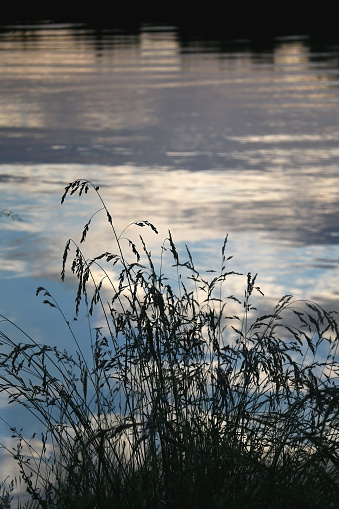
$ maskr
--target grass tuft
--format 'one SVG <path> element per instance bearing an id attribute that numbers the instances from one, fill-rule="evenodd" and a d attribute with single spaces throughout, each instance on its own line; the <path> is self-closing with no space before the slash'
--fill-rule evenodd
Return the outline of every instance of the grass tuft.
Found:
<path id="1" fill-rule="evenodd" d="M 51 508 L 226 508 L 326 508 L 339 506 L 338 470 L 339 456 L 338 326 L 335 315 L 312 302 L 296 301 L 289 295 L 283 296 L 272 311 L 258 316 L 252 303 L 254 294 L 263 297 L 256 275 L 242 275 L 228 269 L 227 236 L 222 246 L 220 271 L 212 270 L 202 275 L 195 265 L 188 246 L 183 260 L 170 232 L 161 249 L 160 262 L 156 264 L 141 235 L 138 240 L 126 238 L 126 228 L 119 236 L 98 187 L 86 180 L 77 180 L 66 186 L 61 202 L 77 193 L 81 196 L 95 191 L 101 208 L 86 222 L 79 244 L 88 242 L 95 215 L 101 211 L 105 214 L 115 248 L 89 259 L 73 240 L 68 240 L 63 254 L 61 278 L 65 279 L 69 270 L 77 277 L 75 315 L 83 307 L 88 315 L 92 357 L 84 356 L 80 342 L 55 299 L 45 288 L 38 287 L 37 294 L 62 317 L 76 346 L 76 355 L 40 344 L 1 315 L 0 391 L 8 395 L 8 403 L 24 406 L 44 427 L 40 438 L 26 439 L 23 430 L 9 427 L 17 449 L 8 451 L 17 463 L 34 507 Z M 231 278 L 242 278 L 245 290 L 242 298 L 228 291 Z M 2 489 L 0 505 L 10 507 L 12 491 Z M 157 235 L 157 229 L 146 220 L 137 220 L 128 227 L 148 227 Z"/>

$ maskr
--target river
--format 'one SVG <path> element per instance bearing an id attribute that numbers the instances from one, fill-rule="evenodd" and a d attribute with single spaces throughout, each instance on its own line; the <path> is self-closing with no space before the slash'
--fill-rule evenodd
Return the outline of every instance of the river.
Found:
<path id="1" fill-rule="evenodd" d="M 219 41 L 194 39 L 182 40 L 176 27 L 143 25 L 138 33 L 110 30 L 95 31 L 84 26 L 61 25 L 14 27 L 0 32 L 0 311 L 38 341 L 65 348 L 68 343 L 62 320 L 35 295 L 37 286 L 45 286 L 62 304 L 70 318 L 74 312 L 75 283 L 72 277 L 60 282 L 61 261 L 65 243 L 69 237 L 79 241 L 83 226 L 100 205 L 94 192 L 59 203 L 65 186 L 74 179 L 88 179 L 98 185 L 119 232 L 135 220 L 148 220 L 157 227 L 159 234 L 142 230 L 156 260 L 160 257 L 162 243 L 170 229 L 179 251 L 184 252 L 187 243 L 200 270 L 218 269 L 223 238 L 228 234 L 229 268 L 245 274 L 241 284 L 245 286 L 247 272 L 258 273 L 257 282 L 265 296 L 258 303 L 270 308 L 284 294 L 293 294 L 295 298 L 314 300 L 329 309 L 338 309 L 339 220 L 339 44 L 316 42 L 306 35 L 278 36 L 269 44 L 256 46 L 248 40 Z M 88 237 L 88 256 L 113 249 L 105 216 L 94 217 Z M 5 400 L 1 404 L 3 415 L 11 417 Z M 136 226 L 128 230 L 134 239 L 140 232 Z"/>

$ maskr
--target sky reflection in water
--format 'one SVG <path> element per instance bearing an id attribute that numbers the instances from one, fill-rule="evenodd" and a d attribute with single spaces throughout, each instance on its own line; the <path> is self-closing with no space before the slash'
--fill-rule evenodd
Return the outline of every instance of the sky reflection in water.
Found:
<path id="1" fill-rule="evenodd" d="M 89 178 L 99 185 L 119 232 L 132 221 L 146 219 L 158 226 L 159 235 L 134 227 L 129 230 L 131 236 L 144 235 L 155 259 L 159 259 L 162 243 L 170 228 L 177 246 L 184 252 L 185 242 L 189 245 L 197 265 L 203 269 L 218 268 L 223 237 L 229 232 L 228 254 L 235 256 L 229 263 L 229 270 L 258 273 L 258 282 L 266 297 L 257 303 L 270 307 L 284 294 L 313 299 L 331 309 L 337 309 L 339 249 L 339 154 L 338 75 L 339 47 L 313 47 L 307 38 L 276 39 L 273 49 L 257 52 L 244 43 L 233 44 L 233 51 L 219 52 L 212 42 L 208 49 L 198 42 L 182 47 L 174 30 L 159 32 L 145 28 L 138 37 L 106 34 L 97 47 L 92 33 L 67 29 L 40 31 L 37 37 L 25 38 L 12 32 L 0 34 L 0 210 L 11 211 L 23 220 L 0 215 L 0 312 L 12 319 L 39 341 L 66 346 L 68 338 L 61 320 L 34 295 L 38 285 L 45 286 L 53 292 L 72 317 L 75 292 L 74 280 L 60 281 L 62 251 L 69 236 L 79 241 L 83 226 L 99 205 L 93 193 L 80 199 L 74 197 L 61 206 L 60 200 L 65 184 L 77 178 Z M 88 235 L 88 257 L 112 249 L 105 217 L 97 215 Z M 86 321 L 78 324 L 80 334 L 85 334 Z M 236 290 L 242 296 L 245 275 Z"/>
<path id="2" fill-rule="evenodd" d="M 339 256 L 338 187 L 339 140 L 338 91 L 339 47 L 314 45 L 307 37 L 277 38 L 271 48 L 256 51 L 246 42 L 225 45 L 222 53 L 216 42 L 182 42 L 174 28 L 158 31 L 145 26 L 137 36 L 102 31 L 99 38 L 92 30 L 64 26 L 24 33 L 14 30 L 2 33 L 0 43 L 0 178 L 1 208 L 22 216 L 21 223 L 1 216 L 1 278 L 2 282 L 1 307 L 4 313 L 22 321 L 23 328 L 34 319 L 23 311 L 39 278 L 58 281 L 63 246 L 68 236 L 76 237 L 87 220 L 91 199 L 71 201 L 61 208 L 59 201 L 64 185 L 75 178 L 89 178 L 100 185 L 119 230 L 135 219 L 146 219 L 157 224 L 161 235 L 150 239 L 156 252 L 170 227 L 177 243 L 189 243 L 202 266 L 213 266 L 226 233 L 230 235 L 229 247 L 237 270 L 257 272 L 264 294 L 275 299 L 286 292 L 336 306 L 336 280 Z M 14 279 L 20 280 L 22 307 L 12 285 Z M 94 244 L 107 249 L 98 232 Z"/>

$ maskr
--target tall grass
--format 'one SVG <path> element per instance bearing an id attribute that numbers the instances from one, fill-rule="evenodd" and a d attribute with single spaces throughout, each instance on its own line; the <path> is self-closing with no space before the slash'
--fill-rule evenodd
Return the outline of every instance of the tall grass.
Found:
<path id="1" fill-rule="evenodd" d="M 294 301 L 290 295 L 284 296 L 270 313 L 258 317 L 252 305 L 253 293 L 261 294 L 254 275 L 243 276 L 228 270 L 227 237 L 221 248 L 221 269 L 201 274 L 195 266 L 189 249 L 180 256 L 170 233 L 162 245 L 158 264 L 141 237 L 136 241 L 117 233 L 112 217 L 98 190 L 91 182 L 78 180 L 66 186 L 62 201 L 76 193 L 97 192 L 101 212 L 106 215 L 109 232 L 107 244 L 115 247 L 88 260 L 80 246 L 86 242 L 97 213 L 92 216 L 84 227 L 79 246 L 69 239 L 64 250 L 61 277 L 65 279 L 70 270 L 77 278 L 75 315 L 83 308 L 88 315 L 92 357 L 84 356 L 80 338 L 76 337 L 61 308 L 47 289 L 39 287 L 37 293 L 62 316 L 77 347 L 75 355 L 35 341 L 2 315 L 0 367 L 0 390 L 8 395 L 9 403 L 23 406 L 44 426 L 41 439 L 24 437 L 24 426 L 11 427 L 12 436 L 18 438 L 15 450 L 7 449 L 17 463 L 33 505 L 45 508 L 294 508 L 323 508 L 339 506 L 338 466 L 339 424 L 338 361 L 338 326 L 333 314 L 310 302 Z M 230 278 L 243 278 L 244 294 L 240 297 L 229 293 Z M 158 231 L 149 221 L 136 221 L 133 226 Z M 24 336 L 18 343 L 17 333 Z"/>

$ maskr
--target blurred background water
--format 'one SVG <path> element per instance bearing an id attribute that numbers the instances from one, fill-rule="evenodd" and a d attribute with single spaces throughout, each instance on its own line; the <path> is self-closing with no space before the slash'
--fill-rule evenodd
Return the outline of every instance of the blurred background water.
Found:
<path id="1" fill-rule="evenodd" d="M 35 295 L 36 286 L 45 286 L 61 301 L 69 317 L 73 314 L 76 287 L 73 279 L 60 283 L 61 260 L 65 243 L 70 236 L 78 241 L 87 219 L 100 205 L 93 194 L 59 203 L 66 184 L 76 178 L 89 179 L 98 184 L 119 232 L 132 221 L 146 219 L 157 226 L 159 234 L 130 229 L 131 237 L 144 233 L 155 258 L 160 256 L 162 242 L 170 229 L 177 247 L 182 250 L 187 242 L 198 266 L 203 270 L 219 267 L 221 248 L 225 234 L 229 234 L 228 253 L 233 256 L 228 268 L 245 273 L 258 273 L 257 282 L 266 297 L 259 302 L 269 307 L 285 294 L 316 301 L 329 309 L 338 309 L 339 221 L 339 43 L 333 38 L 324 40 L 307 33 L 277 33 L 266 40 L 205 36 L 195 33 L 187 34 L 174 25 L 141 24 L 137 30 L 50 23 L 41 25 L 3 26 L 0 36 L 0 313 L 8 317 L 38 341 L 65 347 L 69 340 L 64 325 L 53 309 L 47 309 Z M 96 216 L 88 238 L 88 255 L 114 249 L 104 216 Z M 2 416 L 10 415 L 5 400 L 1 406 Z M 79 334 L 83 333 L 85 322 L 77 324 Z"/>

